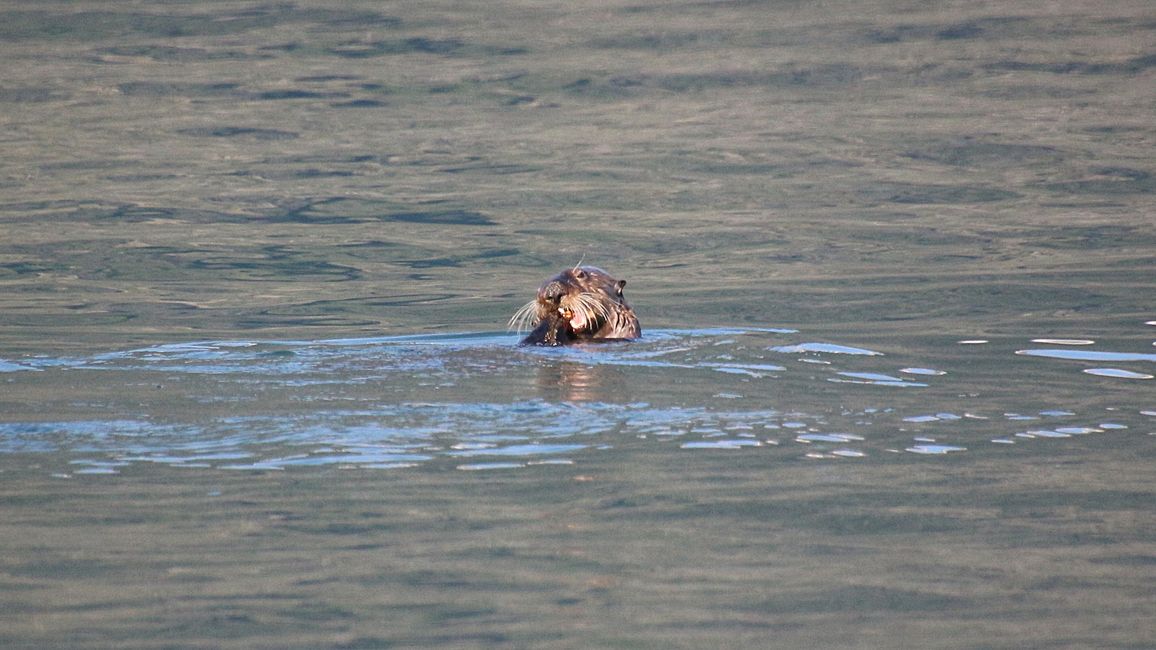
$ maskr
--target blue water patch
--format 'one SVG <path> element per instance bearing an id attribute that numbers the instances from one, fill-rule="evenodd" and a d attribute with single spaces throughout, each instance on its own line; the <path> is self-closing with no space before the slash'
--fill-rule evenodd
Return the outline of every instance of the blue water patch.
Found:
<path id="1" fill-rule="evenodd" d="M 927 387 L 929 384 L 908 380 L 879 373 L 867 372 L 838 372 L 837 374 L 845 379 L 835 378 L 829 378 L 828 381 L 834 382 L 878 385 L 896 387 Z"/>
<path id="2" fill-rule="evenodd" d="M 745 439 L 717 439 L 715 440 L 707 440 L 688 442 L 683 443 L 679 446 L 683 449 L 718 449 L 731 450 L 740 449 L 748 447 L 758 447 L 763 445 L 759 440 Z"/>
<path id="3" fill-rule="evenodd" d="M 849 442 L 866 440 L 864 437 L 856 434 L 842 433 L 815 433 L 811 434 L 802 434 L 795 437 L 797 441 L 806 443 L 823 442 L 845 443 Z"/>
<path id="4" fill-rule="evenodd" d="M 937 444 L 918 444 L 905 449 L 906 452 L 924 455 L 942 455 L 959 452 L 966 451 L 965 447 Z"/>
<path id="5" fill-rule="evenodd" d="M 0 372 L 38 371 L 42 369 L 33 366 L 14 363 L 1 359 L 0 360 Z"/>
<path id="6" fill-rule="evenodd" d="M 1115 368 L 1089 368 L 1082 371 L 1087 374 L 1104 377 L 1127 379 L 1136 379 L 1145 380 L 1152 379 L 1155 377 L 1150 374 Z"/>
<path id="7" fill-rule="evenodd" d="M 1112 352 L 1088 350 L 1048 349 L 1027 349 L 1015 351 L 1019 355 L 1069 360 L 1103 362 L 1156 361 L 1156 354 L 1146 353 Z"/>
<path id="8" fill-rule="evenodd" d="M 911 368 L 903 368 L 898 371 L 902 373 L 929 376 L 940 376 L 948 374 L 944 371 L 928 368 L 909 367 Z"/>
<path id="9" fill-rule="evenodd" d="M 543 455 L 565 454 L 585 449 L 588 445 L 576 444 L 527 444 L 525 445 L 513 445 L 502 447 L 482 447 L 474 449 L 461 449 L 445 452 L 450 456 L 510 456 L 523 457 Z"/>
<path id="10" fill-rule="evenodd" d="M 882 356 L 883 353 L 872 350 L 836 344 L 815 342 L 807 342 L 792 345 L 774 346 L 767 349 L 775 352 L 795 354 L 810 353 L 820 353 L 871 356 Z"/>
<path id="11" fill-rule="evenodd" d="M 719 372 L 733 374 L 744 375 L 756 378 L 761 378 L 769 376 L 774 373 L 781 372 L 787 370 L 782 366 L 767 364 L 738 364 L 716 363 L 711 363 L 703 364 Z"/>

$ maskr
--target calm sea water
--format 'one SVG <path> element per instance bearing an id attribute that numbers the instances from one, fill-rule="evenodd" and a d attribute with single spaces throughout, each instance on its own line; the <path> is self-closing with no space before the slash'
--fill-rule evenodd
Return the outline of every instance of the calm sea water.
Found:
<path id="1" fill-rule="evenodd" d="M 449 3 L 50 3 L 0 7 L 0 139 L 0 643 L 6 647 L 575 647 L 1151 647 L 1156 640 L 1156 362 L 1153 75 L 1156 14 L 1147 3 L 1022 2 L 1015 5 L 767 2 Z M 646 334 L 637 342 L 558 349 L 521 348 L 501 326 L 547 276 L 582 259 L 623 277 Z"/>

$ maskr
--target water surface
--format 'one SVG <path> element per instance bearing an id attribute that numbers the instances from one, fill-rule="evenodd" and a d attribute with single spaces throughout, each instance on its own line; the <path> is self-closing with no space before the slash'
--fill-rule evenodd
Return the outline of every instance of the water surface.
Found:
<path id="1" fill-rule="evenodd" d="M 527 3 L 317 2 L 48 2 L 0 8 L 0 142 L 0 645 L 31 648 L 678 647 L 1149 647 L 1156 636 L 1154 318 L 1152 47 L 1156 18 L 1148 2 L 971 4 L 690 2 Z M 624 278 L 647 335 L 635 343 L 562 349 L 521 348 L 500 326 L 544 278 L 582 259 Z"/>

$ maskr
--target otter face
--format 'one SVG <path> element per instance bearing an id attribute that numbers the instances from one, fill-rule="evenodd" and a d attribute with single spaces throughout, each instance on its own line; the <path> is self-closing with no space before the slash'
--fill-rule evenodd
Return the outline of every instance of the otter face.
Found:
<path id="1" fill-rule="evenodd" d="M 539 288 L 537 296 L 539 320 L 556 312 L 566 321 L 575 335 L 593 334 L 603 327 L 610 316 L 610 312 L 616 304 L 625 304 L 621 293 L 626 281 L 617 281 L 602 270 L 592 267 L 576 267 L 564 271 L 547 281 Z"/>
<path id="2" fill-rule="evenodd" d="M 538 290 L 536 300 L 526 304 L 511 319 L 509 326 L 523 328 L 528 324 L 535 326 L 534 330 L 522 344 L 559 345 L 578 340 L 605 339 L 635 339 L 642 334 L 637 320 L 623 295 L 625 280 L 616 280 L 603 270 L 589 266 L 577 266 L 560 273 L 544 282 Z"/>

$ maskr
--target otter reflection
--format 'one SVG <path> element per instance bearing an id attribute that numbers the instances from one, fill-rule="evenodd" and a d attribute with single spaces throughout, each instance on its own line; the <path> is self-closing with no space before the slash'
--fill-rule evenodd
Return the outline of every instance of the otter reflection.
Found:
<path id="1" fill-rule="evenodd" d="M 521 331 L 532 325 L 532 332 L 521 341 L 521 345 L 561 346 L 580 342 L 635 339 L 641 337 L 641 328 L 637 318 L 622 293 L 626 280 L 617 280 L 601 269 L 591 266 L 574 266 L 545 281 L 538 290 L 536 298 L 522 306 L 509 321 L 509 327 Z"/>
<path id="2" fill-rule="evenodd" d="M 548 362 L 538 368 L 536 380 L 539 396 L 548 401 L 621 403 L 630 401 L 632 392 L 627 376 L 618 367 L 601 365 L 590 365 L 568 361 Z"/>

